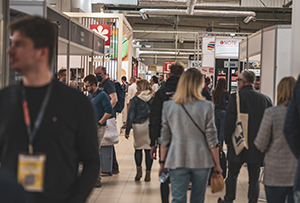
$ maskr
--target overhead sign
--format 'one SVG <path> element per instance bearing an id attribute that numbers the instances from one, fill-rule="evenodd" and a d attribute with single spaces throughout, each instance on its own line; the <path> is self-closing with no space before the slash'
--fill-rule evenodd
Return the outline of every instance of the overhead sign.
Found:
<path id="1" fill-rule="evenodd" d="M 238 61 L 224 61 L 224 67 L 226 68 L 230 68 L 228 67 L 233 68 L 238 68 Z"/>
<path id="2" fill-rule="evenodd" d="M 73 22 L 71 22 L 71 41 L 81 45 L 87 47 L 91 49 L 93 49 L 93 33 L 77 24 Z"/>
<path id="3" fill-rule="evenodd" d="M 218 57 L 225 58 L 238 58 L 239 42 L 243 41 L 241 40 L 243 39 L 227 38 L 216 38 L 215 47 L 215 57 L 218 58 Z"/>
<path id="4" fill-rule="evenodd" d="M 214 57 L 215 49 L 215 37 L 204 37 L 202 43 L 202 55 L 203 53 L 202 62 L 202 67 L 214 67 L 215 65 L 215 55 Z"/>
<path id="5" fill-rule="evenodd" d="M 171 64 L 176 62 L 174 61 L 165 61 L 164 73 L 165 72 L 170 72 Z"/>
<path id="6" fill-rule="evenodd" d="M 156 65 L 148 65 L 148 71 L 156 71 Z"/>
<path id="7" fill-rule="evenodd" d="M 105 38 L 105 46 L 110 46 L 110 37 L 111 29 L 110 25 L 104 24 L 92 24 L 91 26 L 90 24 L 90 29 L 95 31 Z"/>

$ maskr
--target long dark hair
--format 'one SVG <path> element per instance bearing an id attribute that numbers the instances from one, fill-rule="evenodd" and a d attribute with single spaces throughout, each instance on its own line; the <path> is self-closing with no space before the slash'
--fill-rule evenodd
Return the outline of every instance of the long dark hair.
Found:
<path id="1" fill-rule="evenodd" d="M 224 93 L 226 90 L 226 80 L 222 78 L 220 78 L 217 83 L 216 88 L 213 90 L 212 95 L 212 100 L 215 105 L 219 105 L 223 100 L 224 98 Z"/>

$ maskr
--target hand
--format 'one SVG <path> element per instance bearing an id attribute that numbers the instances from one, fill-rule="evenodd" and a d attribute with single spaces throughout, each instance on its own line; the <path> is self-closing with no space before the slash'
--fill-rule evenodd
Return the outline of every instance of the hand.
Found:
<path id="1" fill-rule="evenodd" d="M 216 165 L 214 168 L 214 174 L 217 176 L 221 176 L 223 171 L 220 166 L 221 165 Z"/>
<path id="2" fill-rule="evenodd" d="M 166 171 L 167 173 L 167 170 L 164 166 L 164 164 L 160 164 L 160 167 L 158 172 L 158 176 L 161 176 L 162 172 Z"/>
<path id="3" fill-rule="evenodd" d="M 152 146 L 151 149 L 150 153 L 151 159 L 157 160 L 156 159 L 157 150 L 156 152 L 156 146 Z"/>
<path id="4" fill-rule="evenodd" d="M 125 138 L 128 139 L 129 137 L 129 135 L 127 134 L 125 134 Z"/>

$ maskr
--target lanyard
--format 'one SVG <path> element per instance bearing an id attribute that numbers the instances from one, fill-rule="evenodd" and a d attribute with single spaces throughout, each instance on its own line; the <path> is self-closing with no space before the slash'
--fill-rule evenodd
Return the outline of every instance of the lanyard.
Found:
<path id="1" fill-rule="evenodd" d="M 93 101 L 93 100 L 101 91 L 99 88 L 92 96 L 91 101 Z"/>
<path id="2" fill-rule="evenodd" d="M 39 112 L 35 121 L 34 124 L 33 131 L 31 128 L 31 123 L 30 114 L 28 106 L 28 101 L 26 96 L 25 89 L 23 85 L 21 85 L 22 89 L 22 106 L 24 115 L 25 125 L 26 125 L 29 138 L 29 146 L 28 144 L 29 154 L 32 155 L 33 153 L 33 148 L 32 143 L 41 124 L 41 122 L 44 116 L 46 107 L 47 107 L 50 96 L 51 91 L 53 82 L 52 81 L 48 87 L 41 106 Z"/>

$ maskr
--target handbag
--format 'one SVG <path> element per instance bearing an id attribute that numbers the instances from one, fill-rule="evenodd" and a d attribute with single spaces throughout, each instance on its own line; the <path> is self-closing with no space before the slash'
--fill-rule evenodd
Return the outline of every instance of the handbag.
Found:
<path id="1" fill-rule="evenodd" d="M 224 180 L 223 175 L 224 177 L 224 170 L 225 172 L 225 177 L 226 175 L 226 161 L 225 154 L 224 152 L 219 150 L 219 156 L 220 162 L 223 172 L 222 176 L 217 176 L 213 173 L 212 173 L 210 178 L 211 188 L 212 193 L 218 192 L 223 190 L 224 188 Z M 206 139 L 204 131 L 200 128 L 188 112 L 186 108 L 182 105 L 183 108 L 187 114 L 194 124 L 199 130 L 203 135 L 205 139 Z M 225 160 L 225 165 L 224 163 Z M 223 168 L 222 166 L 223 164 Z M 214 183 L 214 187 L 213 185 Z M 221 155 L 223 156 L 220 156 Z"/>
<path id="2" fill-rule="evenodd" d="M 116 144 L 118 144 L 119 140 L 119 137 L 117 129 L 116 124 L 115 118 L 111 118 L 106 121 L 106 130 L 103 137 L 101 144 L 101 146 L 108 146 Z"/>
<path id="3" fill-rule="evenodd" d="M 224 180 L 222 176 L 217 176 L 214 174 L 212 174 L 210 178 L 211 187 L 211 191 L 213 194 L 219 192 L 223 191 L 225 185 Z"/>
<path id="4" fill-rule="evenodd" d="M 237 114 L 236 125 L 235 130 L 232 136 L 232 142 L 237 156 L 242 152 L 244 148 L 248 149 L 248 121 L 249 115 L 246 113 L 240 113 L 240 107 L 239 92 L 237 92 L 236 96 L 237 110 Z"/>

